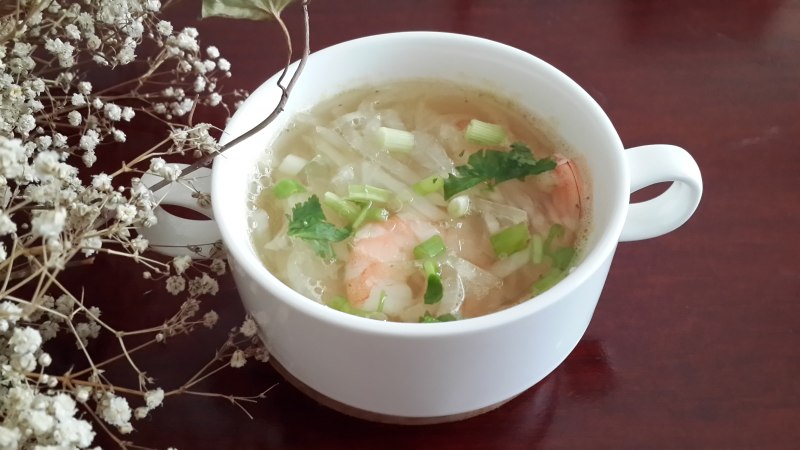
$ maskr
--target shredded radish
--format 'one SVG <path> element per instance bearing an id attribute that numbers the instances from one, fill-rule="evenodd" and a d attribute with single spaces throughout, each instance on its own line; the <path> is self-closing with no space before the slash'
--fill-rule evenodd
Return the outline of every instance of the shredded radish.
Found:
<path id="1" fill-rule="evenodd" d="M 254 167 L 256 174 L 248 199 L 250 211 L 249 224 L 256 252 L 272 273 L 296 291 L 341 312 L 377 320 L 416 322 L 443 322 L 490 313 L 530 299 L 537 280 L 561 280 L 555 277 L 571 269 L 585 225 L 584 193 L 588 192 L 580 177 L 579 163 L 561 154 L 570 150 L 546 132 L 542 121 L 514 107 L 509 99 L 498 99 L 476 87 L 420 80 L 347 92 L 296 116 Z"/>
<path id="2" fill-rule="evenodd" d="M 308 162 L 308 160 L 292 154 L 286 156 L 278 167 L 277 171 L 290 176 L 294 176 L 298 174 L 304 167 Z"/>
<path id="3" fill-rule="evenodd" d="M 493 264 L 489 271 L 497 277 L 503 279 L 520 269 L 530 262 L 530 252 L 526 247 L 526 249 L 516 252 L 505 258 L 499 260 Z"/>

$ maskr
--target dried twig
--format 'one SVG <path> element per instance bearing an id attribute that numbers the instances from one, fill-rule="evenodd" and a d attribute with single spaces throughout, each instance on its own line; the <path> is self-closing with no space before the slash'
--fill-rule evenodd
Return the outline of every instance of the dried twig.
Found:
<path id="1" fill-rule="evenodd" d="M 204 167 L 217 156 L 257 133 L 273 122 L 283 110 L 291 92 L 304 68 L 310 52 L 310 34 L 308 4 L 308 0 L 302 0 L 304 31 L 304 46 L 303 53 L 296 70 L 285 87 L 281 84 L 288 71 L 291 61 L 291 39 L 288 30 L 279 15 L 274 16 L 283 31 L 288 47 L 288 60 L 277 83 L 282 92 L 280 100 L 275 109 L 261 122 L 251 129 L 220 147 L 217 152 L 205 155 L 183 170 L 181 175 L 187 175 L 202 167 Z M 157 191 L 171 183 L 167 180 L 163 180 L 150 187 L 153 192 Z"/>

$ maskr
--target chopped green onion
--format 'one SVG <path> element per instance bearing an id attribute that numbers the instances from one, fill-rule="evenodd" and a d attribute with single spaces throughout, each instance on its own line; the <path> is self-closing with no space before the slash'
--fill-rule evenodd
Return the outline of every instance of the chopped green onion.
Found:
<path id="1" fill-rule="evenodd" d="M 500 144 L 505 140 L 506 134 L 502 127 L 498 125 L 481 121 L 476 119 L 472 119 L 466 129 L 465 138 L 472 143 L 480 145 L 496 145 Z"/>
<path id="2" fill-rule="evenodd" d="M 490 241 L 497 256 L 504 257 L 526 248 L 530 239 L 530 234 L 526 223 L 522 223 L 506 228 L 490 236 Z"/>
<path id="3" fill-rule="evenodd" d="M 288 154 L 284 159 L 277 168 L 277 171 L 291 176 L 295 176 L 305 167 L 308 162 L 308 160 L 298 156 L 292 154 Z"/>
<path id="4" fill-rule="evenodd" d="M 372 313 L 355 307 L 343 296 L 334 296 L 327 304 L 328 306 L 339 311 L 349 314 L 361 317 L 367 317 Z"/>
<path id="5" fill-rule="evenodd" d="M 378 306 L 376 310 L 378 313 L 382 313 L 385 305 L 385 303 L 387 296 L 385 291 L 381 291 L 380 295 L 379 300 Z"/>
<path id="6" fill-rule="evenodd" d="M 436 192 L 442 192 L 443 190 L 445 177 L 437 175 L 432 175 L 418 182 L 413 185 L 413 190 L 417 193 L 421 195 L 425 195 L 430 194 Z"/>
<path id="7" fill-rule="evenodd" d="M 427 259 L 423 264 L 423 269 L 426 275 L 440 275 L 441 271 L 441 267 L 432 259 Z"/>
<path id="8" fill-rule="evenodd" d="M 323 203 L 328 207 L 350 223 L 352 223 L 357 219 L 362 209 L 356 204 L 350 201 L 343 199 L 334 193 L 332 192 L 326 192 L 323 196 Z"/>
<path id="9" fill-rule="evenodd" d="M 391 152 L 408 153 L 414 149 L 415 143 L 414 135 L 408 131 L 384 127 L 380 127 L 378 131 L 378 136 L 381 146 Z"/>
<path id="10" fill-rule="evenodd" d="M 543 248 L 543 238 L 538 234 L 533 234 L 531 237 L 531 259 L 534 264 L 539 264 L 542 262 L 544 253 Z"/>
<path id="11" fill-rule="evenodd" d="M 390 200 L 392 193 L 388 190 L 369 185 L 348 185 L 348 200 L 367 202 L 371 201 L 385 203 Z"/>
<path id="12" fill-rule="evenodd" d="M 439 302 L 443 297 L 443 286 L 441 278 L 437 273 L 429 273 L 427 279 L 427 283 L 426 290 L 424 296 L 424 304 L 435 304 Z"/>
<path id="13" fill-rule="evenodd" d="M 370 207 L 367 210 L 366 220 L 371 221 L 384 221 L 388 220 L 389 216 L 389 212 L 386 208 Z"/>
<path id="14" fill-rule="evenodd" d="M 447 313 L 449 314 L 444 314 L 437 317 L 438 321 L 442 322 L 446 322 L 453 321 L 461 320 L 461 317 L 457 314 L 451 313 Z"/>
<path id="15" fill-rule="evenodd" d="M 561 280 L 567 273 L 556 268 L 553 268 L 546 274 L 534 283 L 532 287 L 532 293 L 535 295 L 541 294 L 543 292 L 551 288 Z"/>
<path id="16" fill-rule="evenodd" d="M 417 245 L 413 250 L 413 253 L 416 259 L 425 259 L 434 258 L 444 252 L 446 249 L 443 239 L 440 235 L 435 235 L 430 238 Z"/>
<path id="17" fill-rule="evenodd" d="M 355 218 L 352 222 L 352 228 L 355 230 L 359 229 L 367 220 L 367 215 L 369 211 L 371 203 L 362 208 Z"/>
<path id="18" fill-rule="evenodd" d="M 422 323 L 434 323 L 455 321 L 463 319 L 456 313 L 451 313 L 440 315 L 437 317 L 433 315 L 426 311 L 424 315 L 420 317 L 419 322 Z"/>
<path id="19" fill-rule="evenodd" d="M 553 261 L 553 267 L 562 270 L 562 271 L 567 269 L 572 261 L 576 253 L 574 248 L 570 247 L 563 247 L 551 252 L 551 254 Z"/>
<path id="20" fill-rule="evenodd" d="M 420 317 L 419 322 L 422 323 L 436 323 L 441 321 L 437 319 L 437 318 L 428 312 L 426 311 L 424 315 Z"/>
<path id="21" fill-rule="evenodd" d="M 388 210 L 392 212 L 397 212 L 401 210 L 405 204 L 412 200 L 413 198 L 406 199 L 405 202 L 400 195 L 394 195 L 385 205 Z"/>
<path id="22" fill-rule="evenodd" d="M 376 221 L 388 221 L 389 213 L 388 209 L 373 207 L 369 204 L 362 208 L 360 212 L 353 222 L 352 225 L 353 229 L 359 229 L 364 223 Z"/>
<path id="23" fill-rule="evenodd" d="M 440 265 L 432 259 L 426 259 L 423 264 L 423 269 L 427 277 L 427 283 L 426 290 L 424 294 L 424 304 L 434 304 L 440 302 L 443 296 L 443 287 L 440 275 L 441 271 Z"/>
<path id="24" fill-rule="evenodd" d="M 447 208 L 448 213 L 451 217 L 455 218 L 459 218 L 465 216 L 469 212 L 470 204 L 470 200 L 468 196 L 464 195 L 460 195 L 453 198 L 449 201 Z"/>
<path id="25" fill-rule="evenodd" d="M 285 199 L 292 195 L 296 193 L 301 193 L 306 192 L 306 188 L 302 184 L 297 181 L 293 179 L 288 178 L 280 181 L 273 186 L 272 191 L 275 196 L 280 199 Z"/>
<path id="26" fill-rule="evenodd" d="M 554 240 L 563 236 L 565 232 L 563 225 L 557 223 L 552 225 L 548 232 L 548 234 L 544 242 L 544 251 L 548 251 Z"/>
<path id="27" fill-rule="evenodd" d="M 548 234 L 542 246 L 544 255 L 550 259 L 552 267 L 562 271 L 567 269 L 574 259 L 576 251 L 573 247 L 562 247 L 553 249 L 553 242 L 557 239 L 565 235 L 565 228 L 560 224 L 553 224 L 548 232 Z"/>

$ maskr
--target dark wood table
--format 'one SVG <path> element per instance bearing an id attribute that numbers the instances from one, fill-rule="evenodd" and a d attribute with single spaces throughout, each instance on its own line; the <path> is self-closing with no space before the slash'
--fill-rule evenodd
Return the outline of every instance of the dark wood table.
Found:
<path id="1" fill-rule="evenodd" d="M 582 85 L 608 113 L 626 146 L 668 142 L 688 149 L 699 163 L 705 182 L 705 195 L 694 217 L 681 229 L 657 239 L 621 244 L 591 325 L 572 355 L 538 385 L 496 410 L 466 421 L 440 425 L 409 427 L 370 423 L 348 417 L 316 404 L 285 382 L 268 364 L 251 363 L 208 380 L 204 389 L 248 395 L 278 383 L 265 399 L 249 407 L 253 420 L 222 399 L 172 398 L 153 417 L 137 423 L 132 439 L 142 446 L 179 449 L 440 448 L 787 449 L 800 447 L 800 2 L 793 0 L 564 0 L 359 0 L 335 1 L 313 0 L 311 8 L 313 50 L 361 36 L 404 30 L 435 30 L 477 35 L 518 47 L 552 63 Z M 283 52 L 278 29 L 268 24 L 219 20 L 199 21 L 199 1 L 185 1 L 170 12 L 174 24 L 198 26 L 203 45 L 215 44 L 234 67 L 227 87 L 253 89 L 282 66 Z M 223 316 L 220 329 L 170 341 L 171 351 L 159 350 L 144 355 L 140 363 L 164 385 L 174 385 L 207 361 L 229 328 L 240 322 L 243 312 L 232 280 L 226 277 L 212 306 Z M 138 271 L 117 264 L 86 287 L 98 295 L 112 287 L 118 295 L 103 301 L 110 321 L 124 326 L 134 307 L 142 324 L 157 322 L 175 309 L 175 300 L 162 290 L 143 297 Z M 299 36 L 301 11 L 293 6 L 284 16 Z"/>

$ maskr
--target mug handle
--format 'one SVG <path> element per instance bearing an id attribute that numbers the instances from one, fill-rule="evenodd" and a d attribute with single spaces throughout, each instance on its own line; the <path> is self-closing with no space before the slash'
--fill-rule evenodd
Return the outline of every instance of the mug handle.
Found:
<path id="1" fill-rule="evenodd" d="M 631 180 L 630 193 L 635 192 L 647 186 L 662 182 L 672 182 L 671 186 L 659 196 L 647 201 L 630 204 L 620 238 L 621 242 L 648 239 L 668 233 L 683 225 L 692 215 L 698 206 L 703 190 L 702 180 L 699 168 L 696 162 L 686 150 L 672 145 L 658 144 L 630 148 L 624 152 Z"/>
<path id="2" fill-rule="evenodd" d="M 172 214 L 159 206 L 153 211 L 158 223 L 150 227 L 137 227 L 137 232 L 149 241 L 149 248 L 164 255 L 175 257 L 189 254 L 194 259 L 202 259 L 214 257 L 222 248 L 220 232 L 214 219 L 210 202 L 204 205 L 192 194 L 199 192 L 211 194 L 211 170 L 207 168 L 200 168 L 189 177 L 181 179 L 181 181 L 168 184 L 154 193 L 155 198 L 159 200 L 159 205 L 171 205 L 190 209 L 208 218 L 210 220 L 197 220 L 184 218 Z M 164 179 L 149 173 L 145 173 L 140 180 L 147 186 L 152 186 Z M 182 169 L 189 165 L 177 164 Z"/>

